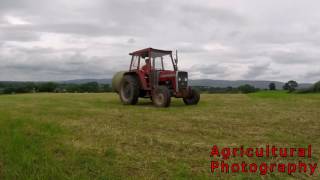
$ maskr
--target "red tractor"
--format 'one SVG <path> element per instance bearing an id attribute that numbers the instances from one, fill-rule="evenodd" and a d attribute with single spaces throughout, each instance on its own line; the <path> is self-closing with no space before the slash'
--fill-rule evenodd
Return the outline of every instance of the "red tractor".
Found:
<path id="1" fill-rule="evenodd" d="M 133 105 L 137 103 L 139 97 L 144 98 L 150 98 L 155 106 L 160 107 L 168 107 L 171 101 L 171 97 L 182 98 L 186 105 L 194 105 L 198 103 L 200 99 L 200 94 L 195 90 L 188 86 L 188 73 L 184 71 L 178 71 L 177 62 L 178 64 L 177 52 L 176 54 L 176 58 L 174 59 L 171 51 L 162 50 L 150 48 L 139 50 L 129 54 L 132 56 L 129 70 L 124 72 L 119 72 L 113 77 L 112 84 L 114 90 L 118 93 L 123 104 L 128 104 Z"/>

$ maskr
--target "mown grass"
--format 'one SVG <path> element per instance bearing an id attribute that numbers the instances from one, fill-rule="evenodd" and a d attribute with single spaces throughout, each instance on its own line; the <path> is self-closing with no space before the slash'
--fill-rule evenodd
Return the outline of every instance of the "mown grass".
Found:
<path id="1" fill-rule="evenodd" d="M 307 175 L 296 173 L 289 175 L 277 173 L 272 173 L 262 177 L 257 174 L 223 174 L 213 175 L 210 171 L 210 153 L 213 143 L 222 146 L 237 147 L 241 145 L 257 147 L 269 144 L 288 147 L 305 147 L 311 143 L 313 147 L 313 161 L 318 162 L 320 153 L 320 94 L 290 94 L 283 92 L 260 92 L 248 95 L 240 94 L 230 94 L 202 95 L 200 104 L 196 106 L 185 106 L 180 99 L 174 99 L 170 108 L 164 109 L 155 108 L 148 100 L 142 100 L 137 106 L 124 106 L 120 104 L 118 96 L 112 93 L 100 94 L 29 94 L 0 96 L 0 179 L 160 179 L 210 179 L 215 178 L 246 179 L 251 178 L 272 179 L 276 178 L 287 179 L 318 179 L 319 169 L 312 178 Z M 264 161 L 271 162 L 278 159 L 235 159 L 228 160 L 232 162 L 260 162 Z M 287 161 L 297 162 L 302 159 L 283 159 Z"/>

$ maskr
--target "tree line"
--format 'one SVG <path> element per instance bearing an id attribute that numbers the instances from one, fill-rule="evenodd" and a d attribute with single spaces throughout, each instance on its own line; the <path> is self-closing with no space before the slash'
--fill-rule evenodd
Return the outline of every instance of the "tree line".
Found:
<path id="1" fill-rule="evenodd" d="M 320 81 L 319 81 L 315 83 L 310 87 L 307 88 L 297 89 L 299 85 L 296 81 L 292 80 L 291 80 L 284 84 L 284 86 L 282 88 L 290 93 L 294 92 L 299 93 L 315 93 L 320 92 Z"/>
<path id="2" fill-rule="evenodd" d="M 0 82 L 0 94 L 30 93 L 43 92 L 51 92 L 62 93 L 66 92 L 73 93 L 83 93 L 87 92 L 90 93 L 109 92 L 113 91 L 109 84 L 100 84 L 96 82 L 91 82 L 80 84 L 67 83 L 45 82 Z M 192 86 L 196 89 L 201 92 L 210 93 L 251 93 L 259 91 L 260 89 L 248 84 L 237 87 L 222 87 L 200 86 Z M 300 86 L 296 81 L 290 80 L 281 87 L 276 87 L 276 83 L 270 82 L 268 90 L 272 91 L 281 88 L 286 91 L 290 93 L 294 92 L 301 93 L 307 93 L 320 92 L 320 81 L 316 82 L 314 85 L 309 88 L 303 89 L 296 89 Z"/>
<path id="3" fill-rule="evenodd" d="M 220 87 L 202 86 L 194 86 L 192 87 L 199 91 L 203 93 L 207 93 L 211 94 L 216 93 L 246 93 L 244 94 L 256 92 L 260 90 L 259 88 L 255 88 L 254 86 L 247 84 L 245 84 L 238 87 L 230 87 L 232 86 L 226 87 Z"/>
<path id="4" fill-rule="evenodd" d="M 0 94 L 4 94 L 25 93 L 46 92 L 52 92 L 61 93 L 65 92 L 76 93 L 93 92 L 91 93 L 106 92 L 112 92 L 112 87 L 108 84 L 100 84 L 96 82 L 91 82 L 80 84 L 63 83 L 49 82 L 0 82 Z"/>
<path id="5" fill-rule="evenodd" d="M 236 87 L 221 87 L 201 86 L 195 86 L 196 89 L 201 92 L 212 93 L 251 93 L 256 92 L 262 90 L 251 85 L 247 84 Z M 308 88 L 300 89 L 298 89 L 299 85 L 296 81 L 292 80 L 291 80 L 287 82 L 281 87 L 276 87 L 276 85 L 273 81 L 269 84 L 268 89 L 263 89 L 263 90 L 267 90 L 274 91 L 278 89 L 281 89 L 286 91 L 289 93 L 294 93 L 292 92 L 301 93 L 311 93 L 320 92 L 320 81 L 317 82 L 312 86 Z"/>
<path id="6" fill-rule="evenodd" d="M 297 90 L 295 91 L 298 93 L 319 93 L 320 91 L 320 81 L 317 82 L 312 86 L 308 88 Z"/>

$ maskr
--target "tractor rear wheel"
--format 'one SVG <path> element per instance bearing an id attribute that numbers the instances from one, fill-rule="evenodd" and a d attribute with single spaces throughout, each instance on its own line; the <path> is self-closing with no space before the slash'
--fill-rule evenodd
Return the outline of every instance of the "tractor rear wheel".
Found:
<path id="1" fill-rule="evenodd" d="M 128 105 L 133 105 L 137 104 L 139 95 L 139 83 L 137 78 L 135 77 L 137 76 L 129 75 L 125 75 L 122 80 L 120 86 L 120 90 L 119 95 L 121 100 L 123 104 Z"/>
<path id="2" fill-rule="evenodd" d="M 200 96 L 199 92 L 193 89 L 192 90 L 191 88 L 190 93 L 188 97 L 184 97 L 183 100 L 186 105 L 194 105 L 198 104 L 199 100 L 200 100 Z"/>
<path id="3" fill-rule="evenodd" d="M 169 106 L 171 102 L 171 98 L 169 89 L 165 86 L 160 86 L 155 89 L 153 94 L 152 97 L 153 104 L 158 107 L 167 107 Z"/>

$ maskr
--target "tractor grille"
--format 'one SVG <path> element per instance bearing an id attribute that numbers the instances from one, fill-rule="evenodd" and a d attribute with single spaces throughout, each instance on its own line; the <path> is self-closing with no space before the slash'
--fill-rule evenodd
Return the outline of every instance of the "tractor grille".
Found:
<path id="1" fill-rule="evenodd" d="M 178 71 L 177 73 L 177 77 L 176 82 L 177 80 L 178 89 L 183 89 L 187 88 L 188 84 L 188 73 L 183 71 Z"/>

